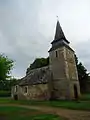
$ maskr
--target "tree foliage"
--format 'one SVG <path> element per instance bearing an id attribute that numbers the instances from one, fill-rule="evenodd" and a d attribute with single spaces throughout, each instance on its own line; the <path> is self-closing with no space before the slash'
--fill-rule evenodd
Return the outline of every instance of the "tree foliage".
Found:
<path id="1" fill-rule="evenodd" d="M 30 70 L 37 68 L 43 67 L 49 65 L 49 57 L 47 58 L 36 58 L 32 64 L 30 66 Z M 29 71 L 29 68 L 28 69 Z"/>
<path id="2" fill-rule="evenodd" d="M 0 81 L 0 92 L 2 90 L 7 91 L 11 91 L 12 86 L 13 86 L 18 83 L 18 80 L 14 78 L 10 78 L 9 80 Z"/>
<path id="3" fill-rule="evenodd" d="M 13 66 L 13 60 L 9 59 L 7 56 L 1 55 L 0 56 L 0 81 L 3 80 L 1 81 L 5 80 L 9 77 L 11 77 L 9 75 L 11 70 Z"/>
<path id="4" fill-rule="evenodd" d="M 11 85 L 10 80 L 7 79 L 10 79 L 10 75 L 9 75 L 13 66 L 13 60 L 9 59 L 8 57 L 1 54 L 0 57 L 0 90 L 10 90 L 10 83 Z"/>
<path id="5" fill-rule="evenodd" d="M 75 56 L 76 64 L 77 68 L 79 81 L 80 85 L 80 88 L 81 92 L 86 92 L 87 87 L 86 89 L 87 86 L 87 84 L 89 77 L 87 71 L 87 70 L 84 65 L 83 66 L 81 62 L 78 62 L 78 59 L 76 55 Z"/>

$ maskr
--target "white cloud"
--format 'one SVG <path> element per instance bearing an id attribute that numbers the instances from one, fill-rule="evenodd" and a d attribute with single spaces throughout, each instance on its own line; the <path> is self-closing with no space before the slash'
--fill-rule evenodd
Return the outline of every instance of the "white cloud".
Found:
<path id="1" fill-rule="evenodd" d="M 48 50 L 50 46 L 50 42 L 53 40 L 55 31 L 56 20 L 56 16 L 58 15 L 60 22 L 67 39 L 71 42 L 71 46 L 75 49 L 80 59 L 85 65 L 88 69 L 89 72 L 90 70 L 89 60 L 90 52 L 89 54 L 89 49 L 90 41 L 89 43 L 90 37 L 90 14 L 89 16 L 90 10 L 90 1 L 88 0 L 59 0 L 37 0 L 39 1 L 33 0 L 0 0 L 0 52 L 5 54 L 16 61 L 15 64 L 16 64 L 14 69 L 12 73 L 12 75 L 17 76 L 17 77 L 24 76 L 25 74 L 26 69 L 31 62 L 37 57 L 44 57 L 48 56 Z"/>

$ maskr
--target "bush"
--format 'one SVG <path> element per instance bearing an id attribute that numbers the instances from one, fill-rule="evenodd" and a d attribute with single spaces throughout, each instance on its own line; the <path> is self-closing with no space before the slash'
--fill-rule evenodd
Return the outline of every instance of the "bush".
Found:
<path id="1" fill-rule="evenodd" d="M 11 92 L 9 91 L 0 91 L 0 97 L 10 97 L 11 96 Z"/>

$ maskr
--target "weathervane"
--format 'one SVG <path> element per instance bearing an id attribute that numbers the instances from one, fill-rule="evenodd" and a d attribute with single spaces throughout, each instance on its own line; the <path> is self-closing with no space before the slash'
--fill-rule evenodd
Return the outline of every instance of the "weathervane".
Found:
<path id="1" fill-rule="evenodd" d="M 60 17 L 56 16 L 57 17 L 57 21 L 60 19 L 58 18 Z"/>

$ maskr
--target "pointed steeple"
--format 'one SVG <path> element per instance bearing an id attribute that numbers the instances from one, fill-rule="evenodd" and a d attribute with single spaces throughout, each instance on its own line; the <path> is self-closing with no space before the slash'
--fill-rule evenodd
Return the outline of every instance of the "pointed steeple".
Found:
<path id="1" fill-rule="evenodd" d="M 66 39 L 61 27 L 59 21 L 57 21 L 56 30 L 55 36 L 54 40 L 61 39 L 63 38 Z"/>
<path id="2" fill-rule="evenodd" d="M 51 42 L 52 46 L 48 52 L 52 51 L 62 46 L 64 46 L 68 48 L 73 51 L 70 47 L 69 44 L 70 43 L 66 38 L 62 29 L 60 25 L 59 20 L 57 20 L 56 29 L 54 40 Z"/>
<path id="3" fill-rule="evenodd" d="M 63 40 L 65 40 L 68 44 L 69 42 L 66 38 L 62 29 L 58 20 L 57 19 L 56 30 L 54 40 L 53 39 L 52 43 Z"/>

